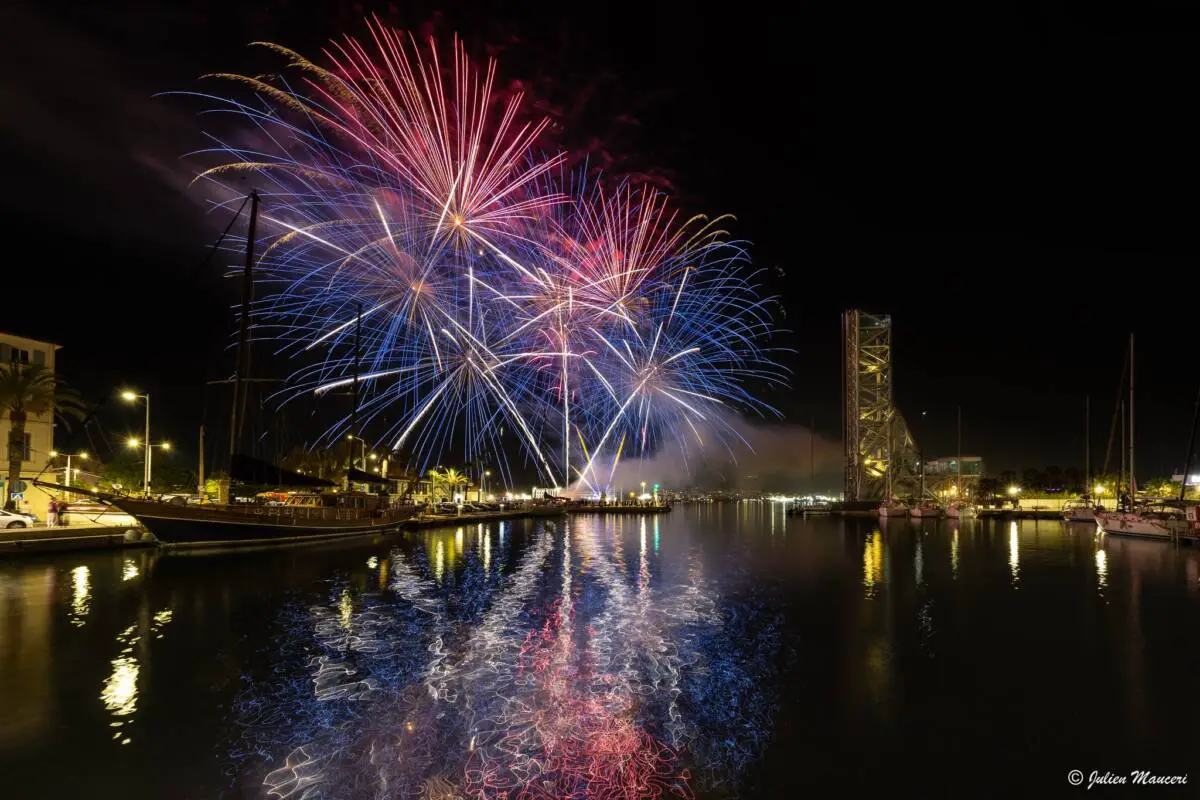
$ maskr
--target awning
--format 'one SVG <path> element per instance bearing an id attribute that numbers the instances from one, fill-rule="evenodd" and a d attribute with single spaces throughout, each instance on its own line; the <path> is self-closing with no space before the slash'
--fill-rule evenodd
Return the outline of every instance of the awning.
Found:
<path id="1" fill-rule="evenodd" d="M 378 474 L 370 473 L 364 471 L 356 468 L 353 468 L 348 471 L 348 477 L 351 482 L 359 483 L 378 484 L 383 484 L 387 483 L 389 479 Z"/>
<path id="2" fill-rule="evenodd" d="M 328 488 L 336 485 L 331 481 L 283 469 L 269 462 L 240 454 L 233 457 L 231 467 L 231 479 L 242 483 L 265 487 Z"/>

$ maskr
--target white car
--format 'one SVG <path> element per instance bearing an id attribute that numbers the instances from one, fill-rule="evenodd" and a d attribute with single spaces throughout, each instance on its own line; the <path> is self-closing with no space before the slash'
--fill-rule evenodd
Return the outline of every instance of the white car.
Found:
<path id="1" fill-rule="evenodd" d="M 36 515 L 4 510 L 0 510 L 0 528 L 22 528 L 31 527 L 37 520 Z"/>

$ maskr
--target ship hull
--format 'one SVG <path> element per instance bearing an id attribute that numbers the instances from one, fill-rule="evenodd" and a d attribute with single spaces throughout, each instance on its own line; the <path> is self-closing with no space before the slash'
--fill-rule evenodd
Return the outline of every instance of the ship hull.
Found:
<path id="1" fill-rule="evenodd" d="M 397 528 L 414 515 L 410 510 L 395 511 L 379 517 L 341 518 L 315 518 L 273 507 L 256 507 L 249 509 L 216 506 L 210 507 L 183 506 L 117 498 L 112 504 L 137 519 L 162 545 L 170 547 L 222 547 L 330 539 L 382 532 Z"/>

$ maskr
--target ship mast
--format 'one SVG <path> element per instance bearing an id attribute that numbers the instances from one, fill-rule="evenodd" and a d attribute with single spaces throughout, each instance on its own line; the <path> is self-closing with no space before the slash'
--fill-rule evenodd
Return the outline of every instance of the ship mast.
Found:
<path id="1" fill-rule="evenodd" d="M 249 335 L 250 308 L 253 298 L 253 273 L 254 251 L 259 203 L 259 199 L 256 190 L 251 190 L 249 197 L 251 204 L 246 240 L 246 248 L 243 278 L 243 290 L 238 344 L 237 365 L 235 375 L 230 429 L 229 470 L 231 478 L 234 458 L 240 447 L 244 422 L 248 375 L 250 366 Z"/>
<path id="2" fill-rule="evenodd" d="M 957 445 L 956 468 L 956 500 L 962 501 L 961 470 L 962 463 L 961 446 L 961 406 L 957 407 Z"/>
<path id="3" fill-rule="evenodd" d="M 1083 496 L 1087 497 L 1091 497 L 1090 458 L 1090 395 L 1085 395 L 1085 478 L 1083 490 Z"/>
<path id="4" fill-rule="evenodd" d="M 1131 332 L 1129 346 L 1129 365 L 1130 369 L 1129 396 L 1129 476 L 1130 508 L 1132 512 L 1135 502 L 1137 487 L 1134 468 L 1135 438 L 1134 423 L 1135 419 L 1134 404 L 1135 373 L 1134 368 L 1134 336 Z"/>

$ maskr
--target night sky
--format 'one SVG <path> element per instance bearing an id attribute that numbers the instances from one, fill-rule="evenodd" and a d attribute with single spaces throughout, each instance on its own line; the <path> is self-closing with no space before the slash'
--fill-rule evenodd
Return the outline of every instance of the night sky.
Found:
<path id="1" fill-rule="evenodd" d="M 5 163 L 0 221 L 7 244 L 3 330 L 57 341 L 65 379 L 97 401 L 122 384 L 150 391 L 166 434 L 187 448 L 200 421 L 226 415 L 227 396 L 204 385 L 233 371 L 229 345 L 237 283 L 220 278 L 230 256 L 204 257 L 228 219 L 206 216 L 203 195 L 187 186 L 195 167 L 180 156 L 205 145 L 202 103 L 160 92 L 210 89 L 198 76 L 210 71 L 254 72 L 271 68 L 248 42 L 272 40 L 311 55 L 331 36 L 358 32 L 369 11 L 400 27 L 462 32 L 477 58 L 487 43 L 499 48 L 501 77 L 527 82 L 549 102 L 570 108 L 562 140 L 624 170 L 670 186 L 687 212 L 732 213 L 772 291 L 782 295 L 794 390 L 772 399 L 789 420 L 840 437 L 840 311 L 852 307 L 894 315 L 896 397 L 928 456 L 953 454 L 955 408 L 962 406 L 965 452 L 983 455 L 992 469 L 1082 465 L 1084 397 L 1091 395 L 1093 450 L 1102 461 L 1128 334 L 1138 335 L 1138 471 L 1147 478 L 1181 468 L 1197 385 L 1195 222 L 1200 172 L 1192 118 L 1200 53 L 1194 46 L 1197 22 L 1185 4 L 1139 4 L 1139 16 L 1067 13 L 1045 3 L 1037 13 L 798 3 L 786 11 L 739 2 L 708 16 L 696 4 L 558 4 L 536 11 L 527 3 L 311 4 L 249 1 L 235 4 L 106 3 L 104 10 L 18 2 L 3 12 L 8 36 L 0 78 L 0 139 Z M 136 412 L 111 407 L 102 420 L 114 435 L 139 428 Z"/>

